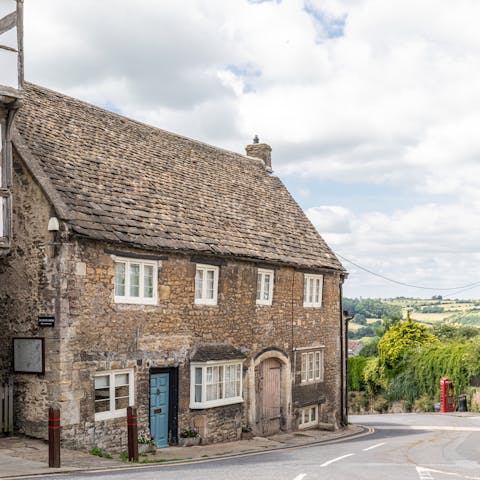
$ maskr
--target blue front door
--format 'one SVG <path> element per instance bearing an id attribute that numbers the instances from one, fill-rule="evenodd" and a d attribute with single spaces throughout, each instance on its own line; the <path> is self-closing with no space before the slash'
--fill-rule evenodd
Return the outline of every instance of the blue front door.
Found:
<path id="1" fill-rule="evenodd" d="M 159 374 L 152 374 L 150 384 L 150 426 L 151 432 L 157 447 L 167 447 L 168 443 L 169 395 L 169 373 L 161 373 Z"/>

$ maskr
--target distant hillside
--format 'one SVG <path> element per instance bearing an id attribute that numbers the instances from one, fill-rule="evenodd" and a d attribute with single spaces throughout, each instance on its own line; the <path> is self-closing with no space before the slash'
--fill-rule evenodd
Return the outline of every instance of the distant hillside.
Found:
<path id="1" fill-rule="evenodd" d="M 433 326 L 438 324 L 467 325 L 480 327 L 480 300 L 474 300 L 444 299 L 440 296 L 436 296 L 431 299 L 416 299 L 401 297 L 389 299 L 376 299 L 364 298 L 357 299 L 343 298 L 343 307 L 353 318 L 349 323 L 349 338 L 367 342 L 377 336 L 382 335 L 384 328 L 384 320 L 392 317 L 407 318 L 408 313 L 412 319 L 429 326 Z"/>

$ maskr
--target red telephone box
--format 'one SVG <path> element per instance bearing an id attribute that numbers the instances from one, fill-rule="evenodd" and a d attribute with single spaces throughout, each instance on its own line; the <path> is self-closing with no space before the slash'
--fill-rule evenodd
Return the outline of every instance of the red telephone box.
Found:
<path id="1" fill-rule="evenodd" d="M 445 412 L 454 412 L 456 408 L 455 401 L 453 382 L 446 377 L 442 377 L 440 380 L 440 412 L 444 413 Z"/>

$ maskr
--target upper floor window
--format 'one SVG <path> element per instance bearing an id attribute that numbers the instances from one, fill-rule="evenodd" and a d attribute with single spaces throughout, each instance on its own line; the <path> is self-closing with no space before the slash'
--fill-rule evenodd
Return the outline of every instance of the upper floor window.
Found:
<path id="1" fill-rule="evenodd" d="M 274 271 L 272 270 L 258 269 L 257 274 L 257 279 L 256 302 L 259 305 L 271 305 L 273 297 Z"/>
<path id="2" fill-rule="evenodd" d="M 134 405 L 134 376 L 132 368 L 127 370 L 121 370 L 102 372 L 95 375 L 94 385 L 95 391 L 94 401 L 95 405 L 95 420 L 102 420 L 106 419 L 126 416 L 127 408 L 130 405 Z"/>
<path id="3" fill-rule="evenodd" d="M 322 303 L 323 277 L 323 275 L 305 274 L 304 277 L 304 300 L 303 307 L 321 307 Z"/>
<path id="4" fill-rule="evenodd" d="M 219 274 L 219 267 L 210 265 L 196 264 L 195 287 L 195 304 L 208 305 L 216 305 L 217 303 L 218 280 Z"/>
<path id="5" fill-rule="evenodd" d="M 205 408 L 242 402 L 242 362 L 237 361 L 226 362 L 211 362 L 200 364 L 191 364 L 191 387 L 190 408 Z"/>
<path id="6" fill-rule="evenodd" d="M 115 259 L 115 288 L 114 297 L 116 303 L 154 304 L 157 304 L 157 291 L 158 263 L 155 261 L 151 261 L 132 259 Z"/>
<path id="7" fill-rule="evenodd" d="M 316 382 L 323 381 L 324 369 L 323 348 L 318 350 L 312 351 L 301 354 L 301 383 Z"/>

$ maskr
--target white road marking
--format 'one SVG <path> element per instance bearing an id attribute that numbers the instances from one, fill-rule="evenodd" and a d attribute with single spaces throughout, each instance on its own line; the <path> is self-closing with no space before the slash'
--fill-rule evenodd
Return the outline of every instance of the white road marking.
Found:
<path id="1" fill-rule="evenodd" d="M 299 474 L 297 477 L 296 476 L 294 480 L 301 480 L 307 475 L 304 473 L 303 474 Z"/>
<path id="2" fill-rule="evenodd" d="M 471 480 L 480 480 L 480 477 L 474 477 L 468 476 L 453 472 L 448 472 L 429 468 L 416 466 L 416 470 L 419 475 L 421 480 L 425 480 L 432 479 L 431 473 L 438 473 L 443 475 L 456 477 L 459 478 L 463 478 Z"/>
<path id="3" fill-rule="evenodd" d="M 372 450 L 378 447 L 385 445 L 386 442 L 382 442 L 384 443 L 381 443 L 371 446 L 367 448 L 363 449 L 363 451 L 367 451 Z"/>
<path id="4" fill-rule="evenodd" d="M 480 427 L 455 426 L 413 426 L 406 425 L 402 426 L 376 426 L 375 429 L 380 430 L 419 430 L 442 431 L 454 431 L 475 432 L 480 431 Z"/>
<path id="5" fill-rule="evenodd" d="M 320 467 L 325 467 L 333 463 L 345 458 L 355 455 L 356 454 L 351 453 L 333 459 L 326 462 L 320 465 Z"/>
<path id="6" fill-rule="evenodd" d="M 420 480 L 434 480 L 432 474 L 431 475 L 431 470 L 426 468 L 416 466 L 416 470 L 419 476 Z"/>

